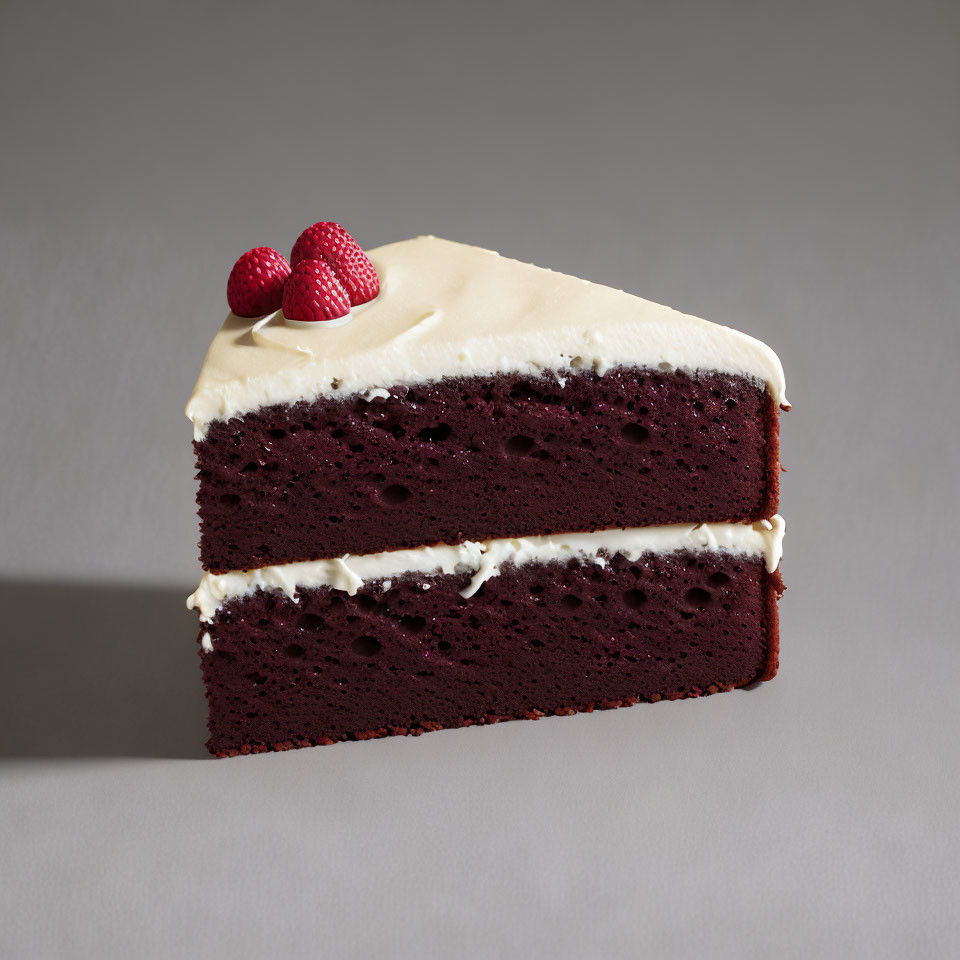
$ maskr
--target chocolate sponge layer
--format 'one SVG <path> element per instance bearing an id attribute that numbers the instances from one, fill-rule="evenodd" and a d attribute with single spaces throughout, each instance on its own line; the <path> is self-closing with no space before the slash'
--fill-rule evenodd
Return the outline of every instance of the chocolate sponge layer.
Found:
<path id="1" fill-rule="evenodd" d="M 719 692 L 773 677 L 778 656 L 777 599 L 783 591 L 779 573 L 769 574 L 759 558 L 679 553 L 645 556 L 635 563 L 616 555 L 604 566 L 577 562 L 507 566 L 468 600 L 459 595 L 470 575 L 394 577 L 389 590 L 380 582 L 365 584 L 355 596 L 326 588 L 303 590 L 295 602 L 279 592 L 259 593 L 229 601 L 200 632 L 212 636 L 213 651 L 201 654 L 209 706 L 210 751 L 220 756 L 279 749 L 574 712 Z"/>
<path id="2" fill-rule="evenodd" d="M 777 509 L 779 484 L 778 418 L 774 402 L 761 383 L 739 377 L 618 369 L 601 376 L 589 371 L 559 379 L 504 376 L 492 379 L 445 380 L 413 388 L 395 387 L 389 399 L 327 399 L 269 408 L 211 426 L 205 439 L 197 443 L 202 566 L 216 572 L 349 554 L 361 554 L 445 542 L 685 522 L 743 522 L 770 517 Z"/>

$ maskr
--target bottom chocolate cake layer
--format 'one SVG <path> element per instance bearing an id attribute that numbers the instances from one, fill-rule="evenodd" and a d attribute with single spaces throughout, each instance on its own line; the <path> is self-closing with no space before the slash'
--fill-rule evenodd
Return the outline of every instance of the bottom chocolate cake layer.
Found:
<path id="1" fill-rule="evenodd" d="M 761 557 L 679 552 L 645 555 L 635 562 L 617 554 L 602 565 L 579 561 L 509 565 L 468 599 L 460 595 L 471 574 L 412 575 L 364 584 L 355 595 L 326 587 L 301 590 L 295 602 L 280 591 L 258 592 L 227 601 L 201 629 L 202 662 L 209 706 L 210 752 L 222 756 L 370 738 L 604 708 L 725 691 L 775 676 L 778 659 L 777 601 L 783 590 L 779 572 L 768 572 Z"/>

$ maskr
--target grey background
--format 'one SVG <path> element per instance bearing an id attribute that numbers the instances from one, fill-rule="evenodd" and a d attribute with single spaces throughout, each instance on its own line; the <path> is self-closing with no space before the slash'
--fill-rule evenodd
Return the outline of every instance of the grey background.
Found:
<path id="1" fill-rule="evenodd" d="M 960 6 L 924 2 L 688 3 L 3 4 L 0 289 L 0 578 L 3 688 L 0 699 L 0 951 L 4 957 L 664 957 L 955 956 L 960 928 L 955 531 L 958 455 L 955 398 L 960 347 Z M 227 761 L 202 760 L 203 708 L 192 617 L 182 605 L 199 576 L 190 426 L 181 413 L 206 347 L 225 311 L 225 281 L 235 257 L 254 244 L 288 249 L 300 229 L 319 218 L 344 221 L 366 247 L 429 231 L 633 291 L 761 336 L 782 355 L 794 410 L 783 419 L 783 512 L 788 519 L 780 678 L 755 690 L 696 701 Z"/>

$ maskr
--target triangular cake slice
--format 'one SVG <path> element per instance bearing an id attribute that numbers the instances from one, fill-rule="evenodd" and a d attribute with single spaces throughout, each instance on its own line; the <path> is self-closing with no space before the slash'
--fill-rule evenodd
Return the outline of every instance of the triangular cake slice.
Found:
<path id="1" fill-rule="evenodd" d="M 369 261 L 340 226 L 323 223 L 304 232 L 316 258 L 291 267 L 276 251 L 257 247 L 238 262 L 238 288 L 253 304 L 300 305 L 255 317 L 228 316 L 209 349 L 187 411 L 195 429 L 204 578 L 189 603 L 201 616 L 199 639 L 210 710 L 210 751 L 226 755 L 559 714 L 729 690 L 773 677 L 777 668 L 780 553 L 778 409 L 788 407 L 781 364 L 769 347 L 744 334 L 613 289 L 431 236 L 369 250 Z"/>

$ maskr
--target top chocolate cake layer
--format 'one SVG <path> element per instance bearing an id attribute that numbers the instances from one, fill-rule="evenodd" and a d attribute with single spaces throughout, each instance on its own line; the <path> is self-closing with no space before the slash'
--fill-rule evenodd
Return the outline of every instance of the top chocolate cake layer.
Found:
<path id="1" fill-rule="evenodd" d="M 325 399 L 266 408 L 242 417 L 212 423 L 205 439 L 195 444 L 200 479 L 201 559 L 206 570 L 221 572 L 303 560 L 491 538 L 688 522 L 751 522 L 776 513 L 779 487 L 778 424 L 775 402 L 762 383 L 736 376 L 619 369 L 604 374 L 582 372 L 567 376 L 450 379 L 415 387 L 393 386 L 386 397 Z"/>

